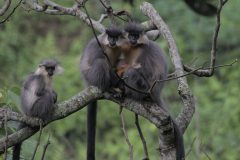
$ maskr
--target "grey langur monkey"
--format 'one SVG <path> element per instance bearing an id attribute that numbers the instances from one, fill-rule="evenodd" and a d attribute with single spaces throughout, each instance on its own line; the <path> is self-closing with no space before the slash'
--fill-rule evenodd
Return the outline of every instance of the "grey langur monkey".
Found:
<path id="1" fill-rule="evenodd" d="M 121 54 L 121 51 L 119 47 L 123 41 L 122 30 L 116 27 L 112 26 L 107 28 L 105 32 L 98 36 L 98 39 L 102 47 L 102 49 L 98 44 L 96 38 L 93 38 L 87 45 L 81 57 L 80 64 L 80 70 L 87 85 L 88 86 L 95 86 L 99 88 L 103 91 L 109 91 L 112 87 L 116 86 L 118 82 L 118 78 L 114 70 Z M 89 104 L 88 109 L 88 113 L 87 118 L 88 116 L 87 131 L 88 131 L 87 136 L 87 160 L 95 160 L 95 143 L 96 127 L 97 105 L 96 101 Z M 106 57 L 104 54 L 105 51 Z"/>
<path id="2" fill-rule="evenodd" d="M 57 93 L 53 90 L 52 85 L 52 77 L 54 74 L 58 74 L 63 72 L 63 70 L 56 60 L 51 59 L 47 59 L 41 62 L 38 67 L 34 73 L 30 74 L 24 83 L 22 88 L 21 95 L 21 107 L 24 114 L 28 116 L 40 118 L 40 119 L 45 120 L 49 118 L 52 114 L 54 110 L 54 104 L 56 103 L 57 99 Z M 20 156 L 21 143 L 20 143 L 16 145 L 15 144 L 13 151 L 13 160 L 19 160 Z M 26 124 L 21 124 L 19 128 L 19 129 L 23 128 Z"/>
<path id="3" fill-rule="evenodd" d="M 139 24 L 132 22 L 125 26 L 125 30 L 124 37 L 128 40 L 120 46 L 124 56 L 123 60 L 119 61 L 117 68 L 117 73 L 124 78 L 125 83 L 134 88 L 141 91 L 147 92 L 152 86 L 155 81 L 158 80 L 166 79 L 168 70 L 167 67 L 167 62 L 162 50 L 156 43 L 148 39 L 144 31 L 144 28 Z M 156 103 L 166 111 L 168 111 L 160 96 L 165 82 L 161 82 L 156 84 L 152 90 L 150 97 L 146 95 L 125 87 L 125 97 L 129 97 L 140 101 L 145 100 L 150 100 Z M 179 128 L 173 118 L 170 116 L 173 123 L 174 131 L 176 139 L 175 141 L 176 147 L 176 156 L 177 160 L 181 160 L 184 159 L 184 154 L 183 136 Z"/>

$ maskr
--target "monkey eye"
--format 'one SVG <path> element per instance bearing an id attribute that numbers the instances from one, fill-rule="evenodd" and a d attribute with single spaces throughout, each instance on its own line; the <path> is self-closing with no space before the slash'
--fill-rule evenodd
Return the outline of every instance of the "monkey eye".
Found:
<path id="1" fill-rule="evenodd" d="M 137 40 L 139 38 L 139 34 L 129 34 L 128 38 L 129 36 L 129 39 Z"/>
<path id="2" fill-rule="evenodd" d="M 55 70 L 55 66 L 50 66 L 52 67 L 46 67 L 46 70 Z"/>

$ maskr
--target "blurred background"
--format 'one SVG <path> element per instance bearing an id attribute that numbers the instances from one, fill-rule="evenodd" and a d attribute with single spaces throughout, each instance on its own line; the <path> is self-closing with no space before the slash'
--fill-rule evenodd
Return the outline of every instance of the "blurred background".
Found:
<path id="1" fill-rule="evenodd" d="M 0 107 L 6 105 L 19 112 L 19 96 L 22 83 L 30 72 L 34 71 L 40 61 L 45 58 L 57 58 L 65 69 L 64 75 L 55 77 L 54 87 L 58 94 L 59 98 L 58 102 L 68 99 L 84 89 L 84 83 L 79 71 L 79 60 L 85 45 L 93 36 L 92 30 L 76 17 L 66 16 L 53 16 L 28 10 L 23 7 L 19 7 L 10 19 L 0 26 Z M 215 160 L 238 160 L 240 155 L 240 117 L 239 96 L 240 66 L 238 62 L 234 66 L 217 69 L 214 76 L 209 78 L 201 78 L 191 75 L 187 78 L 196 100 L 196 112 L 193 119 L 184 136 L 187 159 L 192 160 L 205 160 L 210 159 Z M 209 64 L 212 36 L 215 26 L 215 18 L 200 15 L 191 10 L 183 1 L 175 0 L 150 0 L 168 25 L 175 38 L 183 62 L 190 65 L 193 60 L 196 67 Z M 40 159 L 45 144 L 49 134 L 51 143 L 47 151 L 45 159 L 50 160 L 70 160 L 85 159 L 86 151 L 86 108 L 62 120 L 57 121 L 44 128 L 36 159 Z M 100 101 L 98 116 L 96 156 L 98 160 L 121 160 L 128 159 L 128 147 L 122 132 L 118 105 L 108 101 Z M 218 42 L 217 64 L 228 64 L 240 57 L 240 23 L 239 14 L 240 0 L 231 0 L 224 7 L 221 18 L 222 22 Z M 158 144 L 158 131 L 156 127 L 144 119 L 140 118 L 141 125 L 147 144 L 151 160 L 159 159 L 157 148 Z M 143 148 L 134 123 L 134 114 L 124 110 L 126 124 L 130 140 L 134 148 L 134 159 L 138 160 L 143 158 Z M 174 116 L 184 107 L 178 95 L 176 80 L 167 82 L 162 95 Z M 141 22 L 148 19 L 138 9 L 143 0 L 135 0 L 133 6 L 126 2 L 119 0 L 112 2 L 112 7 L 117 10 L 123 9 L 128 11 Z M 25 141 L 22 149 L 23 153 L 22 159 L 30 159 L 35 146 L 38 133 L 31 138 Z M 95 0 L 87 2 L 87 7 L 92 18 L 97 19 L 104 10 L 99 1 Z M 168 54 L 166 42 L 160 37 L 157 41 Z M 74 1 L 63 1 L 62 5 L 70 7 Z M 15 131 L 16 123 L 9 123 L 9 129 Z M 169 60 L 170 72 L 174 71 Z M 5 135 L 4 130 L 0 129 L 0 134 Z M 217 4 L 217 0 L 212 0 L 213 5 Z M 0 1 L 0 7 L 4 1 Z M 11 152 L 9 148 L 9 159 Z"/>

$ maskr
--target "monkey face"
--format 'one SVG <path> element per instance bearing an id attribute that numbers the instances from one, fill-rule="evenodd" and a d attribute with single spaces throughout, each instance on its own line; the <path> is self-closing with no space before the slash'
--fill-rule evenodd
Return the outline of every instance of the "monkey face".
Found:
<path id="1" fill-rule="evenodd" d="M 132 33 L 127 35 L 129 36 L 127 37 L 129 41 L 131 44 L 131 45 L 135 45 L 133 46 L 137 45 L 138 40 L 139 38 L 139 34 L 134 34 Z"/>
<path id="2" fill-rule="evenodd" d="M 53 76 L 55 70 L 55 66 L 46 66 L 45 68 L 48 74 L 48 76 L 51 76 L 49 77 Z"/>
<path id="3" fill-rule="evenodd" d="M 55 74 L 61 74 L 63 71 L 63 69 L 56 60 L 52 59 L 48 59 L 44 60 L 40 65 L 39 63 L 39 68 L 40 70 L 38 71 L 42 72 L 40 74 L 48 75 L 50 77 L 54 75 Z"/>
<path id="4" fill-rule="evenodd" d="M 111 47 L 116 47 L 116 43 L 118 39 L 118 36 L 108 36 L 108 40 L 110 48 Z"/>

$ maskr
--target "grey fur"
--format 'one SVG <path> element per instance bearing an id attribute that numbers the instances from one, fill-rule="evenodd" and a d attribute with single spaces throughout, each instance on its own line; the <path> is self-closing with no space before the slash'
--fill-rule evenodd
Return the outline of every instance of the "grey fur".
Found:
<path id="1" fill-rule="evenodd" d="M 102 49 L 97 42 L 96 38 L 93 38 L 87 45 L 82 55 L 80 62 L 80 70 L 87 85 L 88 86 L 92 85 L 98 87 L 103 91 L 107 91 L 112 87 L 116 85 L 118 80 L 113 70 L 114 67 L 116 67 L 117 62 L 121 54 L 121 50 L 120 50 L 119 46 L 121 31 L 114 27 L 114 28 L 111 27 L 106 30 L 106 32 L 98 36 L 98 39 L 104 49 L 104 53 Z M 87 133 L 88 131 L 87 138 L 87 160 L 95 160 L 95 145 L 96 129 L 97 105 L 96 101 L 89 104 L 88 108 Z M 105 53 L 109 57 L 107 58 L 104 54 Z"/>
<path id="2" fill-rule="evenodd" d="M 54 60 L 49 59 L 42 62 L 36 72 L 29 75 L 27 79 L 24 83 L 21 93 L 21 106 L 24 113 L 28 116 L 37 117 L 42 119 L 46 119 L 50 117 L 53 112 L 53 108 L 54 104 L 57 100 L 57 96 L 56 92 L 52 89 L 51 85 L 52 77 L 47 75 L 47 70 L 46 72 L 45 67 L 56 67 L 58 66 L 58 62 Z"/>
<path id="3" fill-rule="evenodd" d="M 167 62 L 162 50 L 161 49 L 155 42 L 149 41 L 148 43 L 137 46 L 135 47 L 141 48 L 139 57 L 137 58 L 136 63 L 140 64 L 142 66 L 138 68 L 131 67 L 124 73 L 123 77 L 126 77 L 125 82 L 129 85 L 139 90 L 147 92 L 150 88 L 154 82 L 156 80 L 165 79 L 167 76 Z M 152 91 L 152 99 L 155 103 L 160 101 L 160 97 L 161 91 L 164 85 L 164 81 L 156 84 Z M 144 100 L 146 97 L 146 95 L 140 93 L 128 88 L 129 87 L 125 87 L 125 93 L 127 97 L 131 97 L 138 100 Z"/>
<path id="4" fill-rule="evenodd" d="M 89 87 L 91 85 L 98 87 L 104 91 L 108 90 L 110 87 L 114 85 L 116 78 L 113 69 L 116 65 L 118 59 L 120 55 L 120 49 L 117 47 L 112 48 L 107 45 L 109 44 L 101 43 L 102 45 L 105 49 L 106 54 L 108 55 L 111 62 L 111 64 L 110 65 L 102 50 L 98 44 L 95 38 L 93 38 L 87 45 L 84 51 L 80 61 L 80 70 L 82 74 L 84 79 Z M 107 38 L 103 35 L 98 36 L 100 42 L 107 41 L 103 38 Z M 113 53 L 115 57 L 112 60 L 111 56 Z"/>
<path id="5" fill-rule="evenodd" d="M 130 23 L 125 29 L 125 32 L 127 32 L 128 43 L 124 46 L 123 51 L 124 56 L 125 54 L 125 61 L 130 64 L 130 67 L 124 72 L 123 77 L 126 77 L 125 82 L 129 85 L 137 89 L 142 91 L 147 92 L 156 80 L 162 80 L 167 78 L 167 62 L 162 50 L 156 43 L 152 41 L 147 39 L 144 33 L 141 29 L 141 26 L 134 23 Z M 173 123 L 174 131 L 175 135 L 176 155 L 176 160 L 180 160 L 184 159 L 185 155 L 184 149 L 183 136 L 177 124 L 171 116 L 170 117 Z M 164 103 L 161 99 L 160 95 L 164 85 L 164 82 L 158 82 L 152 90 L 151 95 L 151 100 L 156 103 L 166 111 L 168 112 L 168 108 L 166 107 Z M 145 95 L 125 87 L 125 96 L 133 98 L 141 101 L 147 98 Z M 138 33 L 139 37 L 136 44 L 136 35 Z M 128 36 L 135 33 L 134 37 Z M 136 55 L 136 57 L 132 60 L 130 59 Z M 134 67 L 135 64 L 141 67 Z M 133 29 L 136 28 L 136 31 Z"/>

